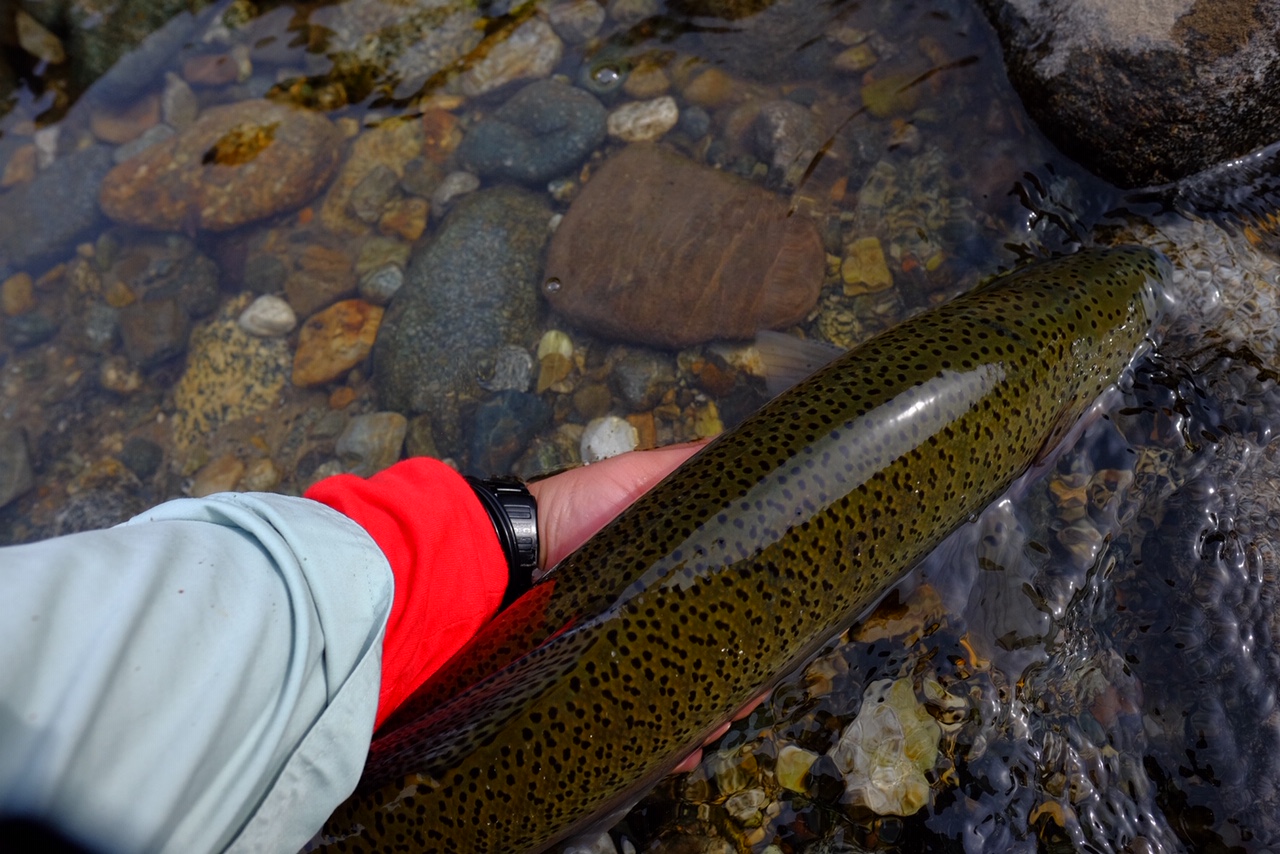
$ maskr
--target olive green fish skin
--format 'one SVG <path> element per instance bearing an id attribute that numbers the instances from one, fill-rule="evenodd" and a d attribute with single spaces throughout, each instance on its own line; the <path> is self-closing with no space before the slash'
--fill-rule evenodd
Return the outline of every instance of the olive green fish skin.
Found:
<path id="1" fill-rule="evenodd" d="M 995 498 L 1115 380 L 1143 346 L 1168 262 L 1148 249 L 1125 247 L 1084 253 L 1026 268 L 881 334 L 815 374 L 698 454 L 593 538 L 493 624 L 496 640 L 476 642 L 489 660 L 462 666 L 465 679 L 486 664 L 496 672 L 466 690 L 448 688 L 433 710 L 374 745 L 365 788 L 337 811 L 325 830 L 325 843 L 340 851 L 538 852 L 639 795 L 717 726 L 850 623 L 944 537 Z"/>

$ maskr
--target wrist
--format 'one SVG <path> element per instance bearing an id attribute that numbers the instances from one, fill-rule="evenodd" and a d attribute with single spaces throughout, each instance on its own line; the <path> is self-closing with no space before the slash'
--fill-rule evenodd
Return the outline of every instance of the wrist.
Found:
<path id="1" fill-rule="evenodd" d="M 500 608 L 505 608 L 530 589 L 539 561 L 539 538 L 537 501 L 521 479 L 513 477 L 479 478 L 466 475 L 465 479 L 479 499 L 490 519 L 507 562 L 509 578 L 506 591 Z"/>

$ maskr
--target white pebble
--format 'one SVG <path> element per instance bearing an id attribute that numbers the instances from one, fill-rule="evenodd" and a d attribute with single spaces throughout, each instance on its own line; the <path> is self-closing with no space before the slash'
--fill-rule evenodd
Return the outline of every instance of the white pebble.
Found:
<path id="1" fill-rule="evenodd" d="M 639 438 L 636 429 L 624 419 L 614 415 L 610 415 L 592 420 L 585 429 L 581 438 L 580 451 L 582 460 L 587 463 L 595 462 L 634 450 L 638 445 Z"/>
<path id="2" fill-rule="evenodd" d="M 655 141 L 659 139 L 675 126 L 679 118 L 679 110 L 675 101 L 670 95 L 651 100 L 631 102 L 618 107 L 609 114 L 607 120 L 608 135 L 630 142 Z"/>
<path id="3" fill-rule="evenodd" d="M 449 174 L 442 180 L 433 193 L 430 200 L 431 212 L 433 216 L 438 216 L 458 197 L 472 192 L 479 188 L 480 184 L 479 178 L 470 172 L 456 171 Z"/>
<path id="4" fill-rule="evenodd" d="M 589 833 L 570 839 L 563 847 L 562 854 L 617 854 L 617 849 L 608 832 L 596 834 Z"/>
<path id="5" fill-rule="evenodd" d="M 289 333 L 297 324 L 296 314 L 288 303 L 280 297 L 272 295 L 265 295 L 259 297 L 244 310 L 238 319 L 238 324 L 242 330 L 252 335 L 265 338 L 280 337 Z"/>
<path id="6" fill-rule="evenodd" d="M 544 333 L 537 347 L 537 359 L 542 360 L 552 353 L 556 353 L 566 357 L 572 357 L 574 348 L 571 338 L 565 333 L 559 330 L 551 329 Z"/>

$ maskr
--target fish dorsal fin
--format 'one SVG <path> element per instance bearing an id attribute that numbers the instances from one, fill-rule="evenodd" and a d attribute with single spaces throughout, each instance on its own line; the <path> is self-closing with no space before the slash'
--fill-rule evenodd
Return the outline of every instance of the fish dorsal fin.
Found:
<path id="1" fill-rule="evenodd" d="M 756 335 L 755 346 L 764 365 L 768 393 L 775 397 L 785 391 L 846 352 L 843 348 L 823 342 L 803 339 L 771 330 L 762 330 Z"/>
<path id="2" fill-rule="evenodd" d="M 1273 236 L 1280 236 L 1280 140 L 1241 157 L 1231 159 L 1171 184 L 1137 191 L 1126 197 L 1129 202 L 1155 202 L 1190 216 L 1210 219 L 1221 224 L 1249 227 L 1266 232 Z"/>

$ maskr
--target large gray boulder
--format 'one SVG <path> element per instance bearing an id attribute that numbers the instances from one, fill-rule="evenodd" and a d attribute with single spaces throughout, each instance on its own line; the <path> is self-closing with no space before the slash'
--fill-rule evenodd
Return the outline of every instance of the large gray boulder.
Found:
<path id="1" fill-rule="evenodd" d="M 1063 152 L 1101 176 L 1126 188 L 1168 183 L 1280 139 L 1280 3 L 1275 0 L 1148 0 L 1142 3 L 1111 0 L 978 0 L 1002 40 L 1009 75 L 1033 118 Z"/>

